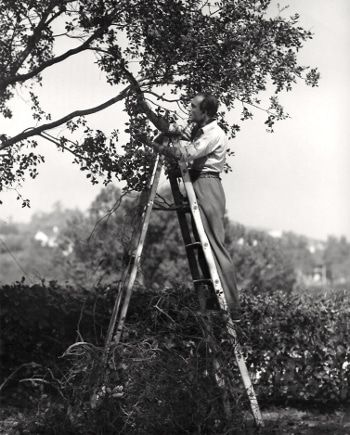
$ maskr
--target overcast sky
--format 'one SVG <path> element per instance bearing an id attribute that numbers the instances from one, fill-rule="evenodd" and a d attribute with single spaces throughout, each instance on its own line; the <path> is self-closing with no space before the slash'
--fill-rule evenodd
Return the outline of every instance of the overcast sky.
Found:
<path id="1" fill-rule="evenodd" d="M 300 24 L 314 33 L 314 39 L 306 43 L 300 54 L 300 63 L 320 68 L 321 76 L 319 88 L 310 88 L 301 83 L 290 93 L 284 95 L 281 100 L 292 119 L 277 124 L 273 135 L 265 131 L 263 114 L 257 113 L 253 121 L 242 123 L 242 131 L 230 145 L 236 155 L 229 161 L 234 171 L 224 178 L 228 212 L 231 219 L 242 224 L 271 230 L 289 231 L 319 239 L 325 239 L 330 235 L 350 237 L 350 156 L 349 139 L 350 133 L 348 109 L 350 101 L 350 0 L 282 0 L 273 2 L 273 7 L 291 5 L 285 15 L 301 14 Z M 41 167 L 38 179 L 26 181 L 21 191 L 22 195 L 31 200 L 31 209 L 22 209 L 14 192 L 2 194 L 4 205 L 0 206 L 0 221 L 28 221 L 34 212 L 51 210 L 54 203 L 60 201 L 64 207 L 86 209 L 98 193 L 102 186 L 92 186 L 76 166 L 71 163 L 71 157 L 57 152 L 51 144 L 45 142 L 39 150 L 45 154 L 47 162 Z M 42 103 L 56 117 L 76 109 L 87 108 L 111 98 L 116 92 L 105 85 L 103 77 L 95 68 L 89 68 L 85 57 L 79 57 L 69 64 L 45 75 L 45 92 Z M 11 122 L 0 120 L 0 131 L 13 135 L 34 124 L 27 116 L 24 102 L 19 94 L 15 105 L 16 115 Z M 120 108 L 113 107 L 102 113 L 91 118 L 96 128 L 107 127 L 107 131 L 119 126 Z M 53 134 L 60 134 L 57 129 Z"/>

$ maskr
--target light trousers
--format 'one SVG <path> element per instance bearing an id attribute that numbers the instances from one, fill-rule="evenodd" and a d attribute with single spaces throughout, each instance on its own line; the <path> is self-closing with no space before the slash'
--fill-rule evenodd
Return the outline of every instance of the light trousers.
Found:
<path id="1" fill-rule="evenodd" d="M 212 249 L 216 265 L 226 299 L 227 304 L 229 309 L 240 310 L 240 305 L 235 270 L 231 256 L 225 246 L 225 239 L 224 218 L 226 206 L 225 194 L 221 182 L 220 178 L 204 178 L 200 177 L 192 181 L 196 195 L 205 232 L 207 236 Z"/>

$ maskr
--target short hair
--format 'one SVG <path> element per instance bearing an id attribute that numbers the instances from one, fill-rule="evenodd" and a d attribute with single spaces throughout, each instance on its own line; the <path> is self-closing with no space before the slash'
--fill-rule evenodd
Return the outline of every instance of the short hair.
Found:
<path id="1" fill-rule="evenodd" d="M 217 98 L 210 94 L 200 93 L 196 95 L 204 97 L 199 106 L 202 112 L 203 112 L 207 113 L 209 117 L 215 117 L 217 113 L 219 105 L 219 102 Z"/>

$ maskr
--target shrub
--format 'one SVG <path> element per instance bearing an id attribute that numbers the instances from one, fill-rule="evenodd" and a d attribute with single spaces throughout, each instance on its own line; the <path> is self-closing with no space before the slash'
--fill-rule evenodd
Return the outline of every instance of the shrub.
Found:
<path id="1" fill-rule="evenodd" d="M 83 333 L 85 340 L 100 344 L 109 318 L 109 314 L 106 306 L 108 302 L 101 292 L 89 292 L 83 289 L 78 290 L 71 287 L 62 287 L 53 282 L 48 285 L 36 285 L 28 286 L 23 282 L 4 286 L 0 290 L 1 338 L 2 342 L 1 351 L 2 374 L 7 374 L 21 364 L 33 361 L 45 365 L 53 365 L 58 357 Z"/>
<path id="2" fill-rule="evenodd" d="M 184 287 L 161 292 L 135 292 L 131 302 L 129 316 L 124 332 L 124 342 L 113 347 L 106 370 L 100 370 L 103 365 L 103 348 L 88 342 L 72 344 L 65 352 L 65 358 L 60 359 L 61 378 L 54 383 L 60 392 L 59 400 L 49 403 L 44 395 L 38 398 L 40 413 L 32 430 L 36 433 L 54 434 L 58 433 L 91 434 L 113 434 L 117 433 L 157 435 L 161 433 L 177 434 L 188 433 L 223 433 L 228 420 L 225 411 L 229 400 L 232 412 L 230 416 L 231 426 L 240 427 L 243 423 L 241 410 L 247 407 L 247 400 L 236 401 L 236 397 L 224 400 L 224 393 L 214 381 L 212 361 L 204 331 L 206 327 L 201 317 L 197 313 L 197 303 L 193 293 Z M 83 329 L 89 324 L 80 322 L 80 334 L 85 337 L 90 334 Z M 228 381 L 228 366 L 222 360 L 223 376 Z M 34 389 L 40 385 L 37 375 L 32 377 Z M 230 383 L 231 387 L 239 391 L 239 380 L 237 385 Z M 213 325 L 217 330 L 223 326 Z M 36 289 L 31 288 L 28 294 Z"/>
<path id="3" fill-rule="evenodd" d="M 1 360 L 6 375 L 19 363 L 34 363 L 46 366 L 52 375 L 43 379 L 60 393 L 55 399 L 48 403 L 44 394 L 38 396 L 41 412 L 37 419 L 35 433 L 114 434 L 204 433 L 217 434 L 240 429 L 251 422 L 246 416 L 249 405 L 233 356 L 233 352 L 220 317 L 214 315 L 211 327 L 197 313 L 197 301 L 192 291 L 183 286 L 158 292 L 139 289 L 134 291 L 123 336 L 123 342 L 113 346 L 106 369 L 102 371 L 104 334 L 107 328 L 115 293 L 113 288 L 92 292 L 60 287 L 56 285 L 28 287 L 22 284 L 0 288 L 2 341 L 7 356 Z M 311 297 L 280 292 L 260 294 L 255 291 L 246 291 L 241 296 L 246 315 L 238 333 L 260 404 L 317 403 L 339 403 L 349 400 L 350 364 L 350 308 L 349 299 L 345 292 Z M 221 364 L 221 378 L 225 380 L 225 389 L 221 390 L 214 381 L 213 357 Z M 209 352 L 209 343 L 214 338 L 216 343 Z M 32 386 L 38 388 L 38 376 Z M 77 338 L 85 343 L 75 344 Z M 233 410 L 229 417 L 226 408 Z M 65 351 L 65 358 L 57 358 Z"/>
<path id="4" fill-rule="evenodd" d="M 350 398 L 350 307 L 349 298 L 345 292 L 339 292 L 327 295 L 319 295 L 318 298 L 308 295 L 287 295 L 281 291 L 266 295 L 247 293 L 243 298 L 249 314 L 244 329 L 247 335 L 245 344 L 251 369 L 256 374 L 259 396 L 270 402 L 290 402 L 337 403 L 345 401 Z"/>

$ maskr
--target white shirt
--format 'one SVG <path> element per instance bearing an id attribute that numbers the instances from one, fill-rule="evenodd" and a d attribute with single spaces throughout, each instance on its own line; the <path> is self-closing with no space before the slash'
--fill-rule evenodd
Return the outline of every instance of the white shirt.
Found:
<path id="1" fill-rule="evenodd" d="M 225 132 L 218 126 L 216 119 L 200 129 L 202 134 L 198 133 L 198 137 L 189 143 L 186 141 L 181 141 L 181 150 L 184 160 L 191 163 L 191 168 L 203 172 L 207 172 L 211 171 L 218 172 L 223 172 L 228 144 L 228 140 Z"/>

